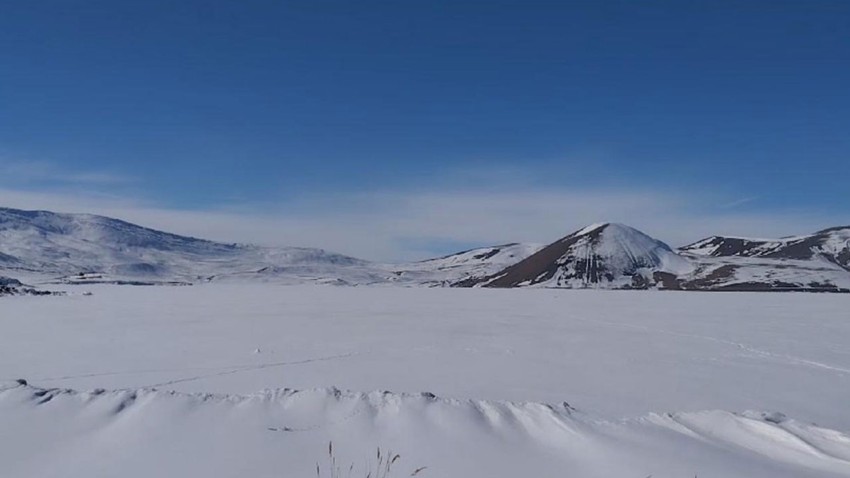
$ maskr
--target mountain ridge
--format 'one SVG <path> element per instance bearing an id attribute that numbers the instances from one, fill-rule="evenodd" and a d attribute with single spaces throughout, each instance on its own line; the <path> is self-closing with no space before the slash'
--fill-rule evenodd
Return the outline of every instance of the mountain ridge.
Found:
<path id="1" fill-rule="evenodd" d="M 273 281 L 288 284 L 311 282 L 346 285 L 399 284 L 447 285 L 451 282 L 475 275 L 486 275 L 512 261 L 528 255 L 535 246 L 517 244 L 480 248 L 414 263 L 390 264 L 376 263 L 316 248 L 300 247 L 268 247 L 249 244 L 223 243 L 165 232 L 109 217 L 89 214 L 56 213 L 42 210 L 29 211 L 0 207 L 0 270 L 47 274 L 58 277 L 60 281 L 74 284 L 100 282 L 144 284 L 164 284 L 215 281 Z"/>
<path id="2" fill-rule="evenodd" d="M 455 286 L 503 288 L 525 287 L 640 289 L 750 291 L 813 291 L 850 292 L 850 270 L 846 267 L 850 256 L 850 229 L 839 227 L 826 229 L 807 236 L 794 236 L 781 240 L 746 241 L 742 239 L 713 236 L 675 250 L 664 243 L 628 226 L 614 223 L 597 223 L 586 227 L 555 241 L 528 258 L 487 277 L 457 282 Z"/>
<path id="3" fill-rule="evenodd" d="M 850 226 L 829 227 L 813 234 L 775 239 L 750 239 L 714 235 L 676 249 L 630 226 L 607 222 L 591 224 L 546 245 L 514 243 L 478 248 L 421 261 L 396 264 L 376 263 L 315 248 L 293 247 L 266 247 L 247 244 L 223 243 L 161 231 L 105 216 L 0 208 L 0 273 L 16 272 L 49 275 L 56 281 L 74 284 L 100 282 L 139 284 L 167 284 L 218 281 L 270 281 L 285 284 L 312 283 L 348 285 L 403 285 L 505 288 L 524 287 L 695 290 L 781 290 L 850 292 Z"/>
<path id="4" fill-rule="evenodd" d="M 690 254 L 717 257 L 758 257 L 797 260 L 807 260 L 822 259 L 838 265 L 846 270 L 850 271 L 850 226 L 839 226 L 821 230 L 812 234 L 797 236 L 792 236 L 776 239 L 756 239 L 728 236 L 712 236 L 682 247 L 680 251 Z"/>

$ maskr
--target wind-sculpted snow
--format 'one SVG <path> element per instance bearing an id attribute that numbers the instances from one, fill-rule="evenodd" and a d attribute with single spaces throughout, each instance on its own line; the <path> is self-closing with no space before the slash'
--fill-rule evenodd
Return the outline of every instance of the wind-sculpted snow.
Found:
<path id="1" fill-rule="evenodd" d="M 521 403 L 438 397 L 430 393 L 402 394 L 379 391 L 365 393 L 339 390 L 334 388 L 305 390 L 273 389 L 247 395 L 187 394 L 154 389 L 92 390 L 47 389 L 18 382 L 0 384 L 0 461 L 7 476 L 26 477 L 85 476 L 89 477 L 208 476 L 311 476 L 317 462 L 326 462 L 328 441 L 337 449 L 336 459 L 347 469 L 349 463 L 363 470 L 378 446 L 398 452 L 409 470 L 427 466 L 427 476 L 453 477 L 579 476 L 588 478 L 618 476 L 744 476 L 758 478 L 850 476 L 850 437 L 835 430 L 805 424 L 777 413 L 735 413 L 723 411 L 656 413 L 637 418 L 609 421 L 588 415 L 565 404 Z"/>

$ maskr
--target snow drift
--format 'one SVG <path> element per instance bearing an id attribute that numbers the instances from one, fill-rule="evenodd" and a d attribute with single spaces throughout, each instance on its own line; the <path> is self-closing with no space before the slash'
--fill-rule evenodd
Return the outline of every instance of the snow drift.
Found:
<path id="1" fill-rule="evenodd" d="M 427 466 L 427 477 L 581 476 L 586 478 L 620 476 L 668 476 L 827 477 L 850 476 L 850 437 L 836 431 L 801 423 L 777 413 L 711 411 L 655 414 L 613 422 L 592 418 L 565 404 L 520 403 L 440 398 L 428 393 L 410 395 L 381 392 L 364 393 L 327 389 L 299 391 L 279 388 L 248 395 L 187 394 L 150 389 L 76 391 L 33 387 L 22 382 L 0 384 L 0 458 L 6 476 L 42 478 L 76 476 L 98 477 L 201 476 L 311 476 L 317 463 L 327 461 L 327 442 L 333 441 L 338 461 L 347 469 L 349 463 L 363 471 L 374 458 L 376 445 L 391 449 L 403 456 L 401 477 L 416 468 Z"/>

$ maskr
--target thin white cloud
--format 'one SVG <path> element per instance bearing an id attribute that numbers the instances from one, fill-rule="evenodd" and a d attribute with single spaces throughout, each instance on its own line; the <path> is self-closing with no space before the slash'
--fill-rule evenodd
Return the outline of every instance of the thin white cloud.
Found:
<path id="1" fill-rule="evenodd" d="M 744 197 L 725 203 L 720 205 L 720 208 L 727 209 L 731 209 L 745 204 L 750 203 L 758 199 L 758 197 L 752 196 L 750 197 Z"/>
<path id="2" fill-rule="evenodd" d="M 494 187 L 481 190 L 452 188 L 427 191 L 383 191 L 301 199 L 277 205 L 236 205 L 216 210 L 188 210 L 163 207 L 149 201 L 96 192 L 48 193 L 0 188 L 0 205 L 8 207 L 102 214 L 172 232 L 223 241 L 283 245 L 319 247 L 372 260 L 400 260 L 417 259 L 444 251 L 424 251 L 410 238 L 426 238 L 435 242 L 484 245 L 511 242 L 547 243 L 593 222 L 606 221 L 627 223 L 676 247 L 712 234 L 775 237 L 809 232 L 842 222 L 838 218 L 801 212 L 788 214 L 770 213 L 765 214 L 706 211 L 699 205 L 717 202 L 711 198 L 700 198 L 674 192 L 607 190 L 551 190 L 504 188 L 498 193 Z"/>
<path id="3" fill-rule="evenodd" d="M 80 171 L 70 170 L 54 163 L 43 161 L 16 161 L 5 159 L 0 159 L 0 183 L 7 185 L 13 185 L 20 186 L 49 183 L 70 186 L 117 186 L 128 183 L 133 182 L 133 178 L 115 173 L 103 171 Z"/>

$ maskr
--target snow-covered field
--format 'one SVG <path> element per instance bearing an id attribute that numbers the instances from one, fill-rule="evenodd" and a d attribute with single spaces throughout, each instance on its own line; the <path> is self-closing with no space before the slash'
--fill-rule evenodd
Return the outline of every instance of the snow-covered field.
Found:
<path id="1" fill-rule="evenodd" d="M 329 439 L 347 477 L 350 463 L 361 478 L 378 445 L 402 454 L 394 475 L 407 477 L 414 468 L 429 467 L 417 476 L 434 477 L 765 477 L 850 477 L 850 296 L 836 294 L 712 293 L 520 289 L 505 290 L 212 284 L 189 287 L 70 286 L 68 297 L 11 297 L 0 300 L 0 477 L 315 477 L 317 460 L 325 467 Z"/>

